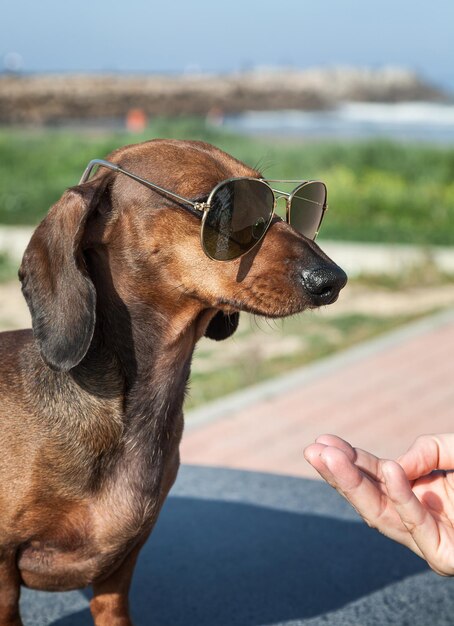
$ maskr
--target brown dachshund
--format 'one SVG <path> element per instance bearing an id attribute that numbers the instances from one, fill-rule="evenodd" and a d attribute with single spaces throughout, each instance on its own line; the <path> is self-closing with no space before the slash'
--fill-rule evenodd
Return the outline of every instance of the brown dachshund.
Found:
<path id="1" fill-rule="evenodd" d="M 0 350 L 1 385 L 0 476 L 0 626 L 20 626 L 18 604 L 21 585 L 43 590 L 67 590 L 93 585 L 94 595 L 90 607 L 96 626 L 129 626 L 128 593 L 135 562 L 177 474 L 183 423 L 182 408 L 195 344 L 203 335 L 222 340 L 234 332 L 241 309 L 265 316 L 282 317 L 334 301 L 346 281 L 345 275 L 315 244 L 278 218 L 273 218 L 258 246 L 229 262 L 214 261 L 201 249 L 200 224 L 195 209 L 181 206 L 171 192 L 195 200 L 205 198 L 219 182 L 232 177 L 258 178 L 260 174 L 218 149 L 204 143 L 156 140 L 119 149 L 110 155 L 111 162 L 170 191 L 166 195 L 107 167 L 100 167 L 92 179 L 65 192 L 34 232 L 19 269 L 23 291 L 32 315 L 33 329 L 1 333 Z"/>

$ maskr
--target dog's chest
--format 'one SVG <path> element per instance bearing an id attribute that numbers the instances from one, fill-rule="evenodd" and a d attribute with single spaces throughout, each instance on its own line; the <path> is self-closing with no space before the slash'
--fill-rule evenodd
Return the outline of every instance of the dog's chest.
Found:
<path id="1" fill-rule="evenodd" d="M 159 494 L 144 490 L 131 489 L 130 485 L 123 483 L 107 490 L 95 497 L 73 505 L 66 504 L 65 511 L 54 515 L 51 521 L 41 532 L 34 534 L 33 539 L 23 542 L 19 555 L 18 564 L 23 582 L 26 586 L 43 590 L 65 590 L 83 587 L 109 575 L 118 565 L 135 545 L 141 542 L 147 535 L 157 516 L 158 510 Z"/>
<path id="2" fill-rule="evenodd" d="M 96 491 L 68 498 L 65 494 L 68 476 L 60 483 L 56 481 L 54 493 L 59 492 L 60 501 L 46 507 L 46 518 L 23 540 L 19 564 L 24 584 L 40 589 L 64 589 L 82 587 L 108 575 L 115 570 L 132 548 L 145 540 L 156 521 L 163 502 L 176 476 L 178 465 L 178 447 L 182 429 L 182 418 L 174 422 L 171 434 L 144 442 L 140 440 L 136 446 L 131 438 L 114 464 L 103 466 L 104 473 Z M 49 508 L 55 512 L 49 524 Z"/>
<path id="3" fill-rule="evenodd" d="M 116 545 L 133 543 L 145 533 L 149 532 L 154 525 L 166 496 L 176 478 L 179 464 L 179 454 L 178 447 L 180 432 L 165 453 L 161 450 L 162 454 L 158 455 L 152 463 L 147 462 L 139 457 L 136 462 L 120 463 L 112 477 L 106 484 L 104 489 L 92 502 L 90 506 L 94 532 L 101 542 L 111 545 Z"/>
<path id="4" fill-rule="evenodd" d="M 144 529 L 153 519 L 155 504 L 159 497 L 159 490 L 148 487 L 141 489 L 131 485 L 125 481 L 110 488 L 98 498 L 90 504 L 90 515 L 93 532 L 96 541 L 107 546 L 120 546 L 124 543 L 128 543 L 140 536 Z"/>

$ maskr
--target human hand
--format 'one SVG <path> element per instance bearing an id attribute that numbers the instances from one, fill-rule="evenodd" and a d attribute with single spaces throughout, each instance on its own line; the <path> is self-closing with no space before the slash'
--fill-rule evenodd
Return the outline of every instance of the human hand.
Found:
<path id="1" fill-rule="evenodd" d="M 378 458 L 368 452 L 353 447 L 347 442 L 333 435 L 324 435 L 317 438 L 316 442 L 305 449 L 304 454 L 306 459 L 330 485 L 334 487 L 357 511 L 370 527 L 375 528 L 390 538 L 406 546 L 428 562 L 429 566 L 438 574 L 448 576 L 454 575 L 454 472 L 450 471 L 454 469 L 454 434 L 426 435 L 418 437 L 406 453 L 398 458 L 397 462 Z"/>

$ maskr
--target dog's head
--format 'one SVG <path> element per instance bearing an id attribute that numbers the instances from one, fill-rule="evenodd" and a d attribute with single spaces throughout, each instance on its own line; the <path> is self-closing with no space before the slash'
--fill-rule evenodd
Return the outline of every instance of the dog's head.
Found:
<path id="1" fill-rule="evenodd" d="M 52 208 L 36 230 L 25 253 L 20 272 L 23 291 L 32 315 L 34 333 L 45 361 L 54 369 L 69 370 L 82 360 L 92 340 L 95 324 L 97 292 L 103 285 L 92 277 L 97 264 L 108 264 L 113 287 L 126 307 L 141 306 L 143 310 L 158 310 L 162 319 L 167 319 L 170 326 L 183 328 L 188 317 L 204 319 L 203 332 L 212 339 L 225 339 L 236 330 L 240 310 L 271 317 L 282 317 L 333 302 L 346 281 L 344 272 L 328 258 L 316 244 L 295 231 L 286 223 L 276 218 L 260 244 L 240 258 L 227 262 L 214 261 L 205 254 L 200 243 L 200 219 L 167 197 L 152 190 L 120 173 L 100 168 L 93 179 L 67 191 Z M 205 143 L 167 140 L 155 140 L 119 149 L 108 157 L 111 162 L 186 198 L 205 198 L 218 183 L 231 177 L 259 177 L 259 173 L 218 149 Z"/>

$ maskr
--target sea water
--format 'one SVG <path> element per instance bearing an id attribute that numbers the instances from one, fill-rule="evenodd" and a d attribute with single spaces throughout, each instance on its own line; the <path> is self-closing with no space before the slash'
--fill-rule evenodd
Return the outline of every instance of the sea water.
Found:
<path id="1" fill-rule="evenodd" d="M 424 102 L 384 103 L 371 103 L 351 102 L 342 104 L 333 109 L 320 111 L 298 111 L 294 110 L 274 111 L 250 111 L 236 115 L 226 116 L 222 123 L 224 127 L 243 134 L 310 138 L 341 139 L 383 138 L 396 140 L 448 144 L 454 144 L 454 103 L 448 104 Z"/>

